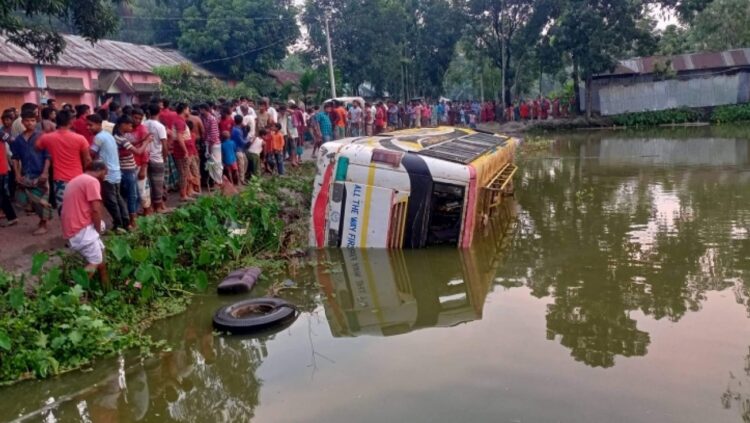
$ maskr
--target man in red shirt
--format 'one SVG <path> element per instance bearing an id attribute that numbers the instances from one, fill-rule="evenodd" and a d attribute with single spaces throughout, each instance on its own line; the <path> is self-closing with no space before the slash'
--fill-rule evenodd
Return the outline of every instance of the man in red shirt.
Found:
<path id="1" fill-rule="evenodd" d="M 76 118 L 72 125 L 72 130 L 79 134 L 83 136 L 89 144 L 90 147 L 93 144 L 94 136 L 88 128 L 87 117 L 90 113 L 90 107 L 84 104 L 80 104 L 75 107 L 76 113 Z"/>
<path id="2" fill-rule="evenodd" d="M 109 282 L 104 261 L 104 245 L 101 239 L 100 235 L 104 227 L 100 186 L 107 173 L 107 167 L 103 161 L 98 160 L 89 164 L 85 173 L 78 175 L 70 181 L 64 195 L 64 203 L 61 214 L 61 221 L 63 237 L 68 240 L 71 249 L 79 253 L 86 260 L 87 264 L 85 268 L 91 277 L 98 270 L 103 285 L 108 286 Z"/>
<path id="3" fill-rule="evenodd" d="M 375 122 L 375 133 L 376 135 L 384 131 L 385 126 L 386 122 L 387 112 L 382 102 L 378 102 L 376 107 Z"/>
<path id="4" fill-rule="evenodd" d="M 138 169 L 137 180 L 138 191 L 144 215 L 150 215 L 152 211 L 151 206 L 151 197 L 150 188 L 146 183 L 148 173 L 149 151 L 147 147 L 150 143 L 154 141 L 146 126 L 142 124 L 145 115 L 143 110 L 135 107 L 131 113 L 134 123 L 132 132 L 126 134 L 126 137 L 135 148 L 145 148 L 141 154 L 135 154 L 134 157 Z"/>
<path id="5" fill-rule="evenodd" d="M 68 110 L 61 110 L 57 115 L 57 129 L 53 132 L 44 134 L 40 137 L 35 146 L 36 150 L 46 150 L 51 158 L 53 171 L 53 188 L 59 211 L 62 207 L 62 203 L 67 183 L 77 176 L 83 173 L 83 169 L 91 163 L 89 144 L 84 137 L 70 130 L 72 115 Z"/>
<path id="6" fill-rule="evenodd" d="M 335 139 L 341 139 L 346 137 L 347 117 L 347 111 L 343 106 L 343 102 L 336 101 L 336 107 L 333 111 L 336 113 L 337 117 L 335 124 L 334 133 Z"/>

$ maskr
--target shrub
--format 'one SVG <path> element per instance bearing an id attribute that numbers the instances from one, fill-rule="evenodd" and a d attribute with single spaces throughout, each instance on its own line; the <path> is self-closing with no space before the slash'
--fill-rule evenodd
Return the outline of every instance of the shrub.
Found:
<path id="1" fill-rule="evenodd" d="M 62 266 L 46 266 L 49 257 L 45 254 L 34 255 L 31 272 L 13 276 L 0 270 L 0 383 L 31 377 L 41 378 L 79 367 L 98 357 L 136 346 L 148 347 L 154 344 L 143 332 L 147 322 L 182 310 L 189 300 L 190 293 L 205 290 L 210 282 L 218 280 L 228 269 L 258 262 L 281 268 L 281 261 L 257 259 L 259 253 L 272 257 L 281 250 L 291 228 L 285 226 L 281 216 L 282 206 L 289 206 L 290 191 L 296 192 L 299 198 L 308 195 L 313 173 L 307 168 L 302 176 L 256 180 L 237 197 L 207 196 L 168 215 L 156 215 L 139 219 L 139 230 L 125 235 L 106 236 L 106 259 L 114 289 L 106 290 L 90 282 L 77 257 L 63 253 Z M 237 226 L 248 227 L 240 234 L 232 233 L 229 228 Z M 36 287 L 32 298 L 23 291 L 32 285 Z"/>
<path id="2" fill-rule="evenodd" d="M 659 111 L 650 111 L 624 114 L 611 117 L 612 121 L 619 126 L 635 127 L 650 126 L 655 126 L 667 124 L 677 124 L 700 121 L 702 113 L 696 110 L 687 108 L 681 108 Z"/>
<path id="3" fill-rule="evenodd" d="M 739 105 L 722 106 L 714 109 L 710 120 L 715 123 L 744 122 L 750 121 L 750 104 L 741 104 Z"/>

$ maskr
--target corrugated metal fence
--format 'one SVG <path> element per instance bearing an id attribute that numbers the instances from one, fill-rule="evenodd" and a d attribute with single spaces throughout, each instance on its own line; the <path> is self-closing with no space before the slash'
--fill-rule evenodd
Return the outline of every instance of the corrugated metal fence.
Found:
<path id="1" fill-rule="evenodd" d="M 661 81 L 640 82 L 630 85 L 615 84 L 600 86 L 598 90 L 598 104 L 600 113 L 604 116 L 635 112 L 663 110 L 685 107 L 698 108 L 734 104 L 741 102 L 747 102 L 750 95 L 750 74 L 743 72 L 732 75 L 715 75 L 683 80 L 674 79 Z"/>

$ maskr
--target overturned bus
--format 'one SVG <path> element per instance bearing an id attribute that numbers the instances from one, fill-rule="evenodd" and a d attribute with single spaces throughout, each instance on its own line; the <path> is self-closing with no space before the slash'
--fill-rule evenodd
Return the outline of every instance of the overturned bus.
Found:
<path id="1" fill-rule="evenodd" d="M 517 168 L 513 162 L 518 139 L 463 128 L 440 127 L 398 131 L 370 137 L 349 138 L 326 143 L 320 149 L 311 208 L 310 245 L 317 248 L 420 248 L 433 245 L 453 245 L 462 248 L 470 248 L 476 230 L 489 220 L 506 195 L 513 190 L 512 180 Z"/>

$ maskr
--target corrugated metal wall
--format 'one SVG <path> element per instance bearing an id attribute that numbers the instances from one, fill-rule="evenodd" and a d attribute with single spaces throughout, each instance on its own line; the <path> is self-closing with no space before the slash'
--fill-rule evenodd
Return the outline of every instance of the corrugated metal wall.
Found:
<path id="1" fill-rule="evenodd" d="M 676 79 L 661 81 L 641 82 L 630 85 L 605 85 L 600 87 L 598 91 L 598 105 L 601 114 L 606 116 L 634 112 L 672 109 L 683 107 L 707 107 L 731 104 L 735 104 L 739 101 L 747 101 L 748 93 L 743 92 L 748 88 L 747 73 L 738 73 L 733 75 L 719 75 L 683 80 Z"/>

